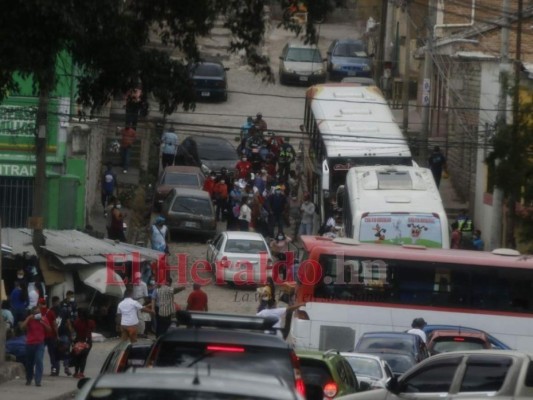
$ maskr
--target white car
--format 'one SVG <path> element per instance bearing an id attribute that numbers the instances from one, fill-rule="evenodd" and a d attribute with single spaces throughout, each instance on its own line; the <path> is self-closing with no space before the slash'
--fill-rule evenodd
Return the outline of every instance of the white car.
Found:
<path id="1" fill-rule="evenodd" d="M 345 357 L 352 368 L 359 382 L 368 382 L 371 389 L 386 388 L 386 384 L 394 375 L 388 364 L 378 356 L 360 353 L 346 352 L 342 352 L 341 355 Z"/>
<path id="2" fill-rule="evenodd" d="M 208 240 L 207 256 L 207 260 L 212 266 L 215 274 L 216 284 L 222 284 L 227 283 L 246 286 L 247 285 L 264 284 L 266 280 L 272 273 L 273 258 L 269 247 L 265 239 L 261 234 L 254 232 L 227 231 L 219 234 L 212 240 Z"/>

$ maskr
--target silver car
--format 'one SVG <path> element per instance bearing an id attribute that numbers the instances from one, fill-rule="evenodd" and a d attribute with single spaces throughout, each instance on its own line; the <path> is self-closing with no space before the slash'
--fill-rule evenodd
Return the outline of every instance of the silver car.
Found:
<path id="1" fill-rule="evenodd" d="M 208 241 L 207 256 L 207 260 L 213 267 L 218 285 L 219 284 L 227 283 L 239 285 L 252 285 L 265 283 L 267 277 L 271 276 L 272 272 L 272 255 L 269 247 L 261 234 L 253 232 L 227 231 L 221 233 L 213 240 Z"/>
<path id="2" fill-rule="evenodd" d="M 388 381 L 394 376 L 392 371 L 386 361 L 382 360 L 379 356 L 360 353 L 346 352 L 342 352 L 341 355 L 345 357 L 352 368 L 359 382 L 368 382 L 370 389 L 385 388 Z"/>
<path id="3" fill-rule="evenodd" d="M 300 43 L 288 43 L 284 48 L 280 57 L 279 78 L 281 84 L 297 84 L 310 85 L 320 83 L 326 82 L 326 71 L 324 63 L 325 59 L 323 59 L 319 49 L 315 46 L 307 45 Z"/>

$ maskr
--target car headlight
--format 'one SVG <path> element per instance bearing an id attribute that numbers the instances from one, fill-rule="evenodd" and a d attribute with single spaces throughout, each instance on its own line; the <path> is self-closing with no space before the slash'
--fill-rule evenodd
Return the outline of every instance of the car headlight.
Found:
<path id="1" fill-rule="evenodd" d="M 340 70 L 342 69 L 342 65 L 338 64 L 333 64 L 332 67 L 333 70 Z"/>
<path id="2" fill-rule="evenodd" d="M 202 164 L 201 167 L 202 172 L 203 172 L 205 176 L 206 174 L 206 176 L 210 174 L 211 170 L 204 164 Z"/>
<path id="3" fill-rule="evenodd" d="M 313 73 L 313 74 L 318 75 L 320 75 L 324 73 L 324 69 L 320 68 L 322 69 L 315 70 Z"/>
<path id="4" fill-rule="evenodd" d="M 293 74 L 295 71 L 292 69 L 288 68 L 284 66 L 283 69 L 284 72 L 286 73 Z"/>

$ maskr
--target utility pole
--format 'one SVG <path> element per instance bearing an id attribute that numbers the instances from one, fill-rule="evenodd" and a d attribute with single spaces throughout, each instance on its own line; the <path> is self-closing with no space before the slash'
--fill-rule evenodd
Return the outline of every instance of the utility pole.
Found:
<path id="1" fill-rule="evenodd" d="M 380 28 L 379 41 L 380 45 L 378 47 L 378 57 L 374 74 L 374 82 L 380 82 L 380 80 L 383 75 L 383 69 L 385 49 L 386 23 L 387 19 L 388 7 L 388 0 L 382 0 L 381 14 L 380 23 L 379 30 Z"/>
<path id="2" fill-rule="evenodd" d="M 430 131 L 430 116 L 432 92 L 433 59 L 434 33 L 434 28 L 436 21 L 436 0 L 429 0 L 428 5 L 427 32 L 427 40 L 424 67 L 423 93 L 422 104 L 422 123 L 420 143 L 420 157 L 421 165 L 426 165 L 428 158 L 428 142 Z"/>
<path id="3" fill-rule="evenodd" d="M 501 30 L 501 48 L 500 55 L 499 78 L 500 87 L 499 91 L 498 112 L 496 120 L 496 130 L 503 129 L 507 123 L 507 94 L 510 68 L 509 59 L 509 31 L 510 27 L 509 8 L 509 0 L 503 0 L 502 7 L 502 14 L 504 18 Z M 492 223 L 490 235 L 490 250 L 501 247 L 502 243 L 503 211 L 503 190 L 495 185 L 493 189 L 492 214 Z M 498 161 L 496 159 L 495 163 L 497 167 Z"/>
<path id="4" fill-rule="evenodd" d="M 407 0 L 405 4 L 405 10 L 404 10 L 406 18 L 405 19 L 406 23 L 405 46 L 405 57 L 404 72 L 402 93 L 403 115 L 403 130 L 404 134 L 408 134 L 409 116 L 409 94 L 410 72 L 410 67 L 411 49 L 410 45 L 411 39 L 411 29 L 410 6 L 410 2 L 411 1 Z M 428 158 L 425 156 L 424 160 Z"/>

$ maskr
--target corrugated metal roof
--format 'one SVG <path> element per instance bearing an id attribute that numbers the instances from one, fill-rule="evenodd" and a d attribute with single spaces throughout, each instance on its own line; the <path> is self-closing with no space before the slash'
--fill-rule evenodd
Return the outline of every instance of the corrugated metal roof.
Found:
<path id="1" fill-rule="evenodd" d="M 108 255 L 115 254 L 125 254 L 128 260 L 132 260 L 132 253 L 139 253 L 142 261 L 147 260 L 156 260 L 164 253 L 150 249 L 126 243 L 117 242 L 107 239 L 101 239 L 95 238 L 78 230 L 44 230 L 45 242 L 44 250 L 55 255 L 56 257 L 63 266 L 105 264 Z M 22 255 L 26 252 L 30 255 L 36 254 L 32 244 L 32 230 L 24 228 L 3 228 L 1 233 L 2 247 L 10 247 L 12 255 Z"/>

